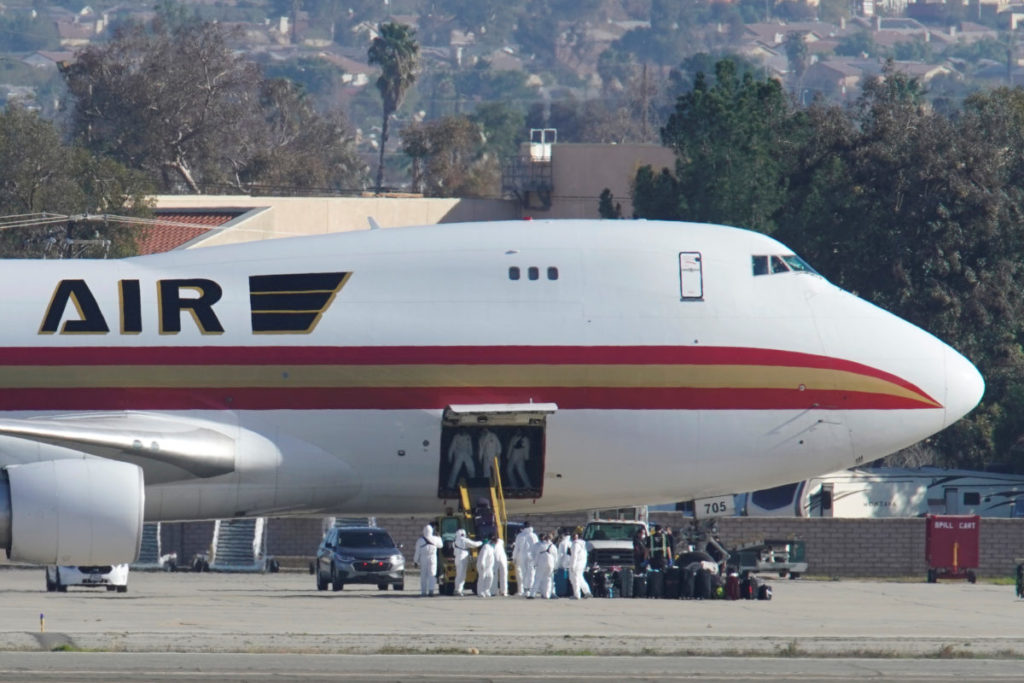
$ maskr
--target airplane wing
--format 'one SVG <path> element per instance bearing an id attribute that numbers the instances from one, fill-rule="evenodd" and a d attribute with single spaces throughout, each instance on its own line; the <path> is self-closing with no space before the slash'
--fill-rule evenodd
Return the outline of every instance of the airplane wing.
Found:
<path id="1" fill-rule="evenodd" d="M 0 419 L 0 436 L 7 436 L 65 448 L 100 457 L 135 464 L 143 470 L 147 484 L 211 477 L 232 473 L 235 469 L 236 440 L 217 428 L 215 424 L 193 419 L 141 413 L 85 413 L 41 419 Z"/>

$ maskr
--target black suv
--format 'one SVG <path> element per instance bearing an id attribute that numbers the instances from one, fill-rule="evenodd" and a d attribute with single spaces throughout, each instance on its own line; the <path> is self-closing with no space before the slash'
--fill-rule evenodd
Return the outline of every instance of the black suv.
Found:
<path id="1" fill-rule="evenodd" d="M 316 570 L 316 584 L 318 590 L 327 590 L 329 584 L 335 592 L 341 590 L 346 583 L 376 584 L 380 590 L 387 590 L 389 583 L 396 590 L 404 590 L 404 577 L 405 565 L 402 553 L 386 530 L 374 527 L 346 527 L 334 527 L 327 532 L 317 551 Z"/>

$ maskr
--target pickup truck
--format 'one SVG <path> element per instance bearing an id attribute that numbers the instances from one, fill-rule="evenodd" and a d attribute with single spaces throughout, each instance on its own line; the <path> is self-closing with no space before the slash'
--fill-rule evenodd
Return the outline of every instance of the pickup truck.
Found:
<path id="1" fill-rule="evenodd" d="M 596 520 L 588 522 L 581 537 L 586 543 L 589 565 L 595 564 L 602 568 L 633 566 L 633 540 L 639 528 L 647 529 L 647 523 L 637 520 Z"/>

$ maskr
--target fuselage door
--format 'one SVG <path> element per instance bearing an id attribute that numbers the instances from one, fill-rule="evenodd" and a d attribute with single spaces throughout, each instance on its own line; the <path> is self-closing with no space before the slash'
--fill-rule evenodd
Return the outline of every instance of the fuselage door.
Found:
<path id="1" fill-rule="evenodd" d="M 700 252 L 680 252 L 679 257 L 681 292 L 681 297 L 683 301 L 703 300 L 703 285 L 702 258 Z"/>
<path id="2" fill-rule="evenodd" d="M 542 496 L 545 461 L 546 418 L 557 411 L 557 405 L 552 403 L 449 405 L 443 412 L 438 489 L 438 497 L 444 499 L 458 498 L 458 487 L 461 480 L 487 479 L 501 483 L 504 498 L 536 499 Z"/>

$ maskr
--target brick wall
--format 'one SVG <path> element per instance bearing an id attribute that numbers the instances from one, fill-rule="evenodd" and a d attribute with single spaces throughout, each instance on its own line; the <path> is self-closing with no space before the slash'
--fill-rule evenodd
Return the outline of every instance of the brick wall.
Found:
<path id="1" fill-rule="evenodd" d="M 769 538 L 791 538 L 805 541 L 810 574 L 836 577 L 925 576 L 925 520 L 921 518 L 897 519 L 747 518 L 721 518 L 717 523 L 721 542 L 727 547 Z M 1024 520 L 986 518 L 981 520 L 979 576 L 1011 576 L 1015 558 L 1024 557 Z M 272 555 L 313 557 L 322 535 L 322 519 L 271 519 L 268 528 L 268 550 Z M 191 558 L 193 553 L 205 551 L 212 536 L 212 523 L 163 524 L 163 552 L 178 551 L 180 557 Z M 378 524 L 388 529 L 410 562 L 416 539 L 429 519 L 416 517 L 378 518 Z M 516 519 L 528 519 L 538 531 L 552 531 L 561 526 L 583 525 L 586 518 L 581 512 L 552 515 L 532 515 Z M 671 526 L 678 537 L 689 522 L 679 513 L 651 513 L 651 522 Z"/>

